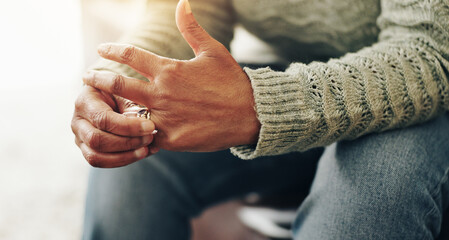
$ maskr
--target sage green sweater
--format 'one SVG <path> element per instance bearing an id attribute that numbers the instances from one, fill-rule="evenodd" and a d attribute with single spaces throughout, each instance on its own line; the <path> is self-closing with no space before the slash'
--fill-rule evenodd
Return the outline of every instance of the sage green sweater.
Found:
<path id="1" fill-rule="evenodd" d="M 340 140 L 351 139 L 370 133 L 405 127 L 429 120 L 449 109 L 449 0 L 204 0 L 190 0 L 193 11 L 199 22 L 212 36 L 228 47 L 233 35 L 235 23 L 240 23 L 248 30 L 275 48 L 278 54 L 292 63 L 285 72 L 274 71 L 269 68 L 253 69 L 245 68 L 253 87 L 257 113 L 261 126 L 258 143 L 254 145 L 233 147 L 231 151 L 242 159 L 251 159 L 259 156 L 274 155 L 324 146 Z M 147 14 L 139 26 L 121 40 L 130 43 L 167 57 L 185 59 L 193 57 L 193 53 L 178 31 L 175 22 L 175 10 L 178 0 L 148 0 Z M 128 67 L 102 60 L 96 67 L 135 77 L 142 78 Z"/>

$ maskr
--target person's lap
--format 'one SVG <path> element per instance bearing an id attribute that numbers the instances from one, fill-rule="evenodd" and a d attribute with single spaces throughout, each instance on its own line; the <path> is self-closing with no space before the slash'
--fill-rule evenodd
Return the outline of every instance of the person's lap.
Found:
<path id="1" fill-rule="evenodd" d="M 115 169 L 92 169 L 90 176 L 85 225 L 85 239 L 187 239 L 189 235 L 189 218 L 196 216 L 207 207 L 232 198 L 241 197 L 250 192 L 266 193 L 279 192 L 308 191 L 315 172 L 317 160 L 322 153 L 322 149 L 316 149 L 305 153 L 295 153 L 274 157 L 266 157 L 257 159 L 253 161 L 244 161 L 237 158 L 228 151 L 224 151 L 212 153 L 179 153 L 163 151 L 151 157 L 126 167 Z"/>
<path id="2" fill-rule="evenodd" d="M 84 239 L 189 239 L 189 218 L 197 215 L 207 207 L 228 199 L 242 196 L 249 192 L 274 192 L 282 189 L 292 191 L 307 191 L 315 174 L 316 161 L 320 161 L 311 192 L 299 209 L 295 226 L 295 239 L 397 239 L 431 239 L 438 234 L 443 210 L 447 208 L 449 187 L 447 182 L 449 163 L 449 114 L 427 123 L 410 128 L 365 136 L 353 141 L 341 142 L 327 149 L 320 159 L 321 149 L 303 153 L 295 153 L 246 161 L 238 159 L 226 151 L 211 153 L 176 153 L 164 151 L 147 159 L 123 168 L 109 170 L 93 169 L 90 176 L 84 231 Z"/>
<path id="3" fill-rule="evenodd" d="M 447 207 L 448 188 L 447 171 L 449 164 L 449 119 L 448 114 L 429 123 L 405 129 L 369 135 L 353 141 L 343 142 L 327 149 L 320 162 L 311 193 L 300 208 L 295 226 L 297 239 L 351 239 L 394 239 L 406 236 L 431 239 L 438 234 L 443 210 Z M 206 207 L 227 199 L 240 196 L 248 192 L 268 192 L 283 188 L 295 191 L 306 191 L 314 174 L 314 165 L 320 154 L 320 150 L 303 154 L 297 153 L 248 161 L 239 160 L 226 151 L 214 153 L 180 153 L 164 152 L 128 167 L 112 170 L 93 169 L 91 176 L 85 228 L 86 238 L 121 239 L 125 238 L 144 239 L 158 236 L 157 239 L 186 239 L 189 235 L 189 217 L 195 216 Z"/>

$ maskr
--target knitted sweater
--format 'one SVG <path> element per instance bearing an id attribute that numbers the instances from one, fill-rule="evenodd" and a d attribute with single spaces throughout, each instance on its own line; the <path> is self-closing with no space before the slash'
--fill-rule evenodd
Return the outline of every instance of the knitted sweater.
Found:
<path id="1" fill-rule="evenodd" d="M 449 0 L 246 0 L 190 0 L 193 11 L 199 22 L 212 36 L 228 47 L 233 35 L 234 24 L 238 23 L 276 49 L 277 53 L 292 63 L 284 72 L 274 71 L 269 68 L 253 69 L 244 68 L 251 81 L 254 93 L 257 115 L 262 125 L 257 145 L 236 146 L 230 150 L 242 159 L 251 159 L 259 156 L 274 155 L 324 146 L 340 140 L 352 139 L 370 133 L 405 127 L 429 120 L 449 109 Z M 148 0 L 148 13 L 137 28 L 125 36 L 122 40 L 167 57 L 185 59 L 193 57 L 193 53 L 178 31 L 175 22 L 175 10 L 178 0 Z M 135 77 L 143 78 L 128 67 L 103 60 L 96 68 L 109 70 Z"/>

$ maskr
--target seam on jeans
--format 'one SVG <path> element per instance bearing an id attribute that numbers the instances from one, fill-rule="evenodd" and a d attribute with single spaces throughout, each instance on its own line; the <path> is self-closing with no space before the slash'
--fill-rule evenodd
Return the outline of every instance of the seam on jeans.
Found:
<path id="1" fill-rule="evenodd" d="M 434 199 L 439 191 L 440 193 L 440 187 L 445 183 L 448 181 L 449 170 L 449 166 L 445 171 L 443 175 L 443 176 L 440 181 L 432 192 L 431 195 Z"/>
<path id="2" fill-rule="evenodd" d="M 437 200 L 441 197 L 439 193 L 441 192 L 441 186 L 448 181 L 449 168 L 447 168 L 444 172 L 443 176 L 439 182 L 436 186 L 431 192 L 431 196 L 434 201 L 437 202 L 436 200 Z M 440 212 L 442 215 L 442 211 L 439 211 L 441 210 L 434 206 L 424 215 L 424 219 L 427 219 L 429 215 L 430 215 L 434 212 Z M 423 235 L 421 238 L 421 239 L 425 239 Z M 440 231 L 441 233 L 441 228 Z M 439 232 L 438 234 L 440 234 Z M 436 237 L 438 237 L 437 235 Z"/>
<path id="3" fill-rule="evenodd" d="M 427 219 L 428 216 L 435 213 L 436 215 L 439 211 L 440 212 L 438 208 L 434 206 L 424 215 L 424 219 Z M 424 240 L 426 239 L 425 236 L 422 236 L 421 239 L 425 239 Z M 436 238 L 431 238 L 434 239 Z M 438 237 L 437 235 L 436 237 Z"/>

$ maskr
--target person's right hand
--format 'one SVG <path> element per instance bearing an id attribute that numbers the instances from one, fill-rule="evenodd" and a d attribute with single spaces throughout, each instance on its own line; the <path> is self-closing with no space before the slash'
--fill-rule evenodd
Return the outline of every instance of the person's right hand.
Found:
<path id="1" fill-rule="evenodd" d="M 127 117 L 122 114 L 129 107 L 133 107 L 133 103 L 128 100 L 108 94 L 89 86 L 84 86 L 83 90 L 76 100 L 74 113 L 71 124 L 72 130 L 75 135 L 75 142 L 81 150 L 88 163 L 94 167 L 109 168 L 124 166 L 144 158 L 157 151 L 155 148 L 150 151 L 148 146 L 153 140 L 152 132 L 156 129 L 152 121 L 146 119 L 135 117 Z"/>

